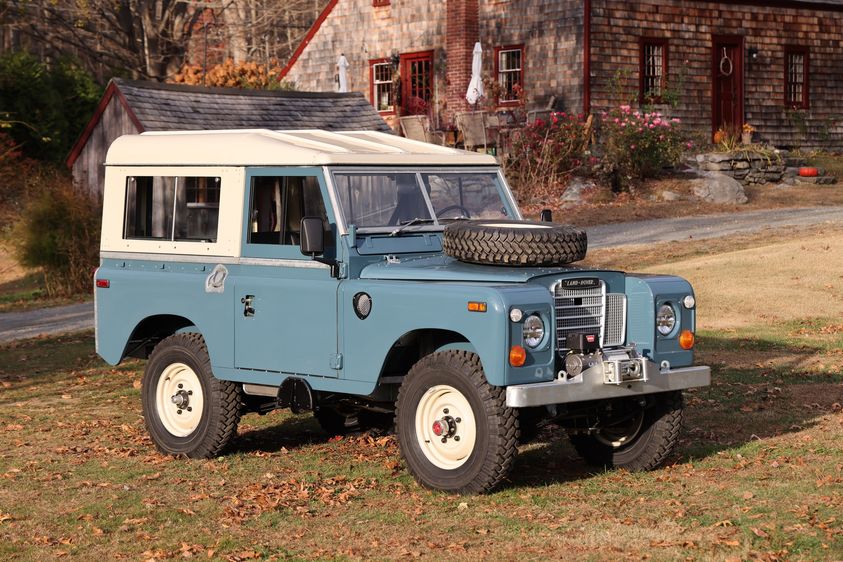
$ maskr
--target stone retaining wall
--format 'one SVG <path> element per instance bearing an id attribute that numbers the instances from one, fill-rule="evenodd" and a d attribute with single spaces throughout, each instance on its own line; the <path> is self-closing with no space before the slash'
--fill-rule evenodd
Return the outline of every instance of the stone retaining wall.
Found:
<path id="1" fill-rule="evenodd" d="M 700 170 L 721 172 L 735 179 L 744 185 L 748 185 L 781 182 L 786 168 L 785 160 L 778 154 L 767 155 L 748 151 L 734 151 L 736 152 L 700 154 L 696 158 L 697 164 Z"/>

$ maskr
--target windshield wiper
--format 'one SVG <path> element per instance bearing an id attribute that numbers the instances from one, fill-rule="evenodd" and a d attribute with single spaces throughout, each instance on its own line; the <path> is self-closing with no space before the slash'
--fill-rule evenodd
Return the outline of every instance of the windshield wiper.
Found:
<path id="1" fill-rule="evenodd" d="M 390 232 L 389 236 L 393 237 L 397 236 L 401 234 L 408 228 L 415 225 L 424 224 L 430 224 L 435 222 L 435 220 L 431 218 L 425 218 L 417 217 L 410 220 L 401 222 L 399 227 Z"/>

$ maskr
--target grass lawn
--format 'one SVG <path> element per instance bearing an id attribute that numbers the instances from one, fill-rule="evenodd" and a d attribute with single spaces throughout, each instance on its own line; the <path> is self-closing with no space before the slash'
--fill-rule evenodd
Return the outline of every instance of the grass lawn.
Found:
<path id="1" fill-rule="evenodd" d="M 140 412 L 141 361 L 131 361 L 113 369 L 94 354 L 91 333 L 0 346 L 0 559 L 5 560 L 292 559 L 466 559 L 843 560 L 843 316 L 828 313 L 843 301 L 843 232 L 813 229 L 780 241 L 750 237 L 706 245 L 641 249 L 637 265 L 649 271 L 681 272 L 697 284 L 701 316 L 697 362 L 714 366 L 712 387 L 686 393 L 686 425 L 678 450 L 665 468 L 645 474 L 590 471 L 554 426 L 545 427 L 537 441 L 523 447 L 509 483 L 489 496 L 463 497 L 422 490 L 403 469 L 393 436 L 371 433 L 342 439 L 323 434 L 311 416 L 280 412 L 245 416 L 230 452 L 207 462 L 182 460 L 157 455 L 145 432 Z M 804 268 L 818 253 L 821 266 L 810 273 L 823 279 L 805 288 L 793 280 L 792 267 Z M 625 253 L 597 252 L 589 260 L 617 267 L 636 257 Z M 757 268 L 765 272 L 764 284 L 749 295 L 729 284 L 751 284 Z M 778 288 L 791 291 L 788 304 L 779 293 L 764 294 Z"/>

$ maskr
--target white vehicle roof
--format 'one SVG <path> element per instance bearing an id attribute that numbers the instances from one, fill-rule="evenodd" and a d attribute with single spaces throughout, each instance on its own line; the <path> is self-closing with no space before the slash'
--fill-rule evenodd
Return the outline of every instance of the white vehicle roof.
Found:
<path id="1" fill-rule="evenodd" d="M 376 131 L 355 131 L 333 132 L 321 130 L 303 130 L 273 131 L 265 129 L 239 130 L 152 132 L 122 136 L 113 142 L 107 153 L 106 166 L 131 165 L 290 166 L 315 166 L 339 164 L 358 165 L 497 165 L 495 158 L 489 155 L 449 148 Z"/>

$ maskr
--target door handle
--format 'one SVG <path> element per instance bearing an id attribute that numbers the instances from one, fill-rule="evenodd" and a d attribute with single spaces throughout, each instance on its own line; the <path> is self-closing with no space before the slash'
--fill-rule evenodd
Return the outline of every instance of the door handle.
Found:
<path id="1" fill-rule="evenodd" d="M 252 305 L 253 305 L 254 295 L 246 295 L 241 298 L 241 303 L 244 304 L 244 308 L 243 313 L 244 317 L 251 317 L 255 315 L 255 310 Z"/>

